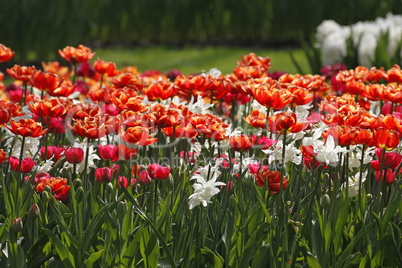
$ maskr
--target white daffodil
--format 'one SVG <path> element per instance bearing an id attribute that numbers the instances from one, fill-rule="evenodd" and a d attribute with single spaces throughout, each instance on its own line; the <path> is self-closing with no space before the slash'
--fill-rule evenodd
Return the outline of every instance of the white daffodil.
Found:
<path id="1" fill-rule="evenodd" d="M 194 103 L 194 99 L 192 95 L 190 103 L 188 105 L 188 110 L 196 114 L 205 114 L 210 113 L 212 112 L 208 109 L 211 107 L 213 107 L 213 104 L 205 103 L 202 97 L 197 98 L 197 102 Z"/>
<path id="2" fill-rule="evenodd" d="M 7 140 L 5 145 L 7 148 L 7 155 L 11 148 L 12 148 L 11 156 L 15 156 L 15 157 L 19 158 L 21 153 L 22 141 L 18 138 L 14 139 L 16 136 L 7 129 L 6 130 L 6 135 L 5 139 Z M 26 137 L 23 149 L 23 158 L 28 157 L 33 158 L 37 153 L 39 149 L 40 142 L 39 139 L 41 138 L 36 138 Z"/>
<path id="3" fill-rule="evenodd" d="M 360 178 L 360 172 L 359 172 L 354 176 L 352 176 L 348 178 L 348 193 L 349 197 L 353 197 L 357 195 L 358 195 Z M 367 169 L 362 175 L 361 183 L 364 183 L 366 179 L 367 171 Z M 346 182 L 342 184 L 341 189 L 345 189 L 347 187 L 347 183 Z"/>
<path id="4" fill-rule="evenodd" d="M 192 209 L 196 206 L 201 204 L 206 207 L 212 197 L 220 192 L 218 186 L 224 186 L 225 183 L 216 181 L 220 173 L 217 169 L 217 167 L 212 167 L 208 165 L 198 170 L 199 174 L 194 174 L 194 176 L 190 179 L 198 181 L 193 185 L 194 192 L 189 198 L 189 208 Z M 208 173 L 211 178 L 208 181 Z"/>
<path id="5" fill-rule="evenodd" d="M 253 111 L 254 110 L 258 110 L 259 112 L 264 114 L 265 116 L 267 112 L 267 108 L 259 103 L 258 101 L 254 100 L 253 101 L 251 105 Z"/>
<path id="6" fill-rule="evenodd" d="M 37 168 L 36 173 L 48 173 L 51 169 L 54 163 L 55 162 L 49 159 L 45 162 L 41 162 L 39 166 Z"/>
<path id="7" fill-rule="evenodd" d="M 339 159 L 339 153 L 343 153 L 347 152 L 347 149 L 339 146 L 335 146 L 335 142 L 332 136 L 330 135 L 329 134 L 326 142 L 325 145 L 319 146 L 315 149 L 316 154 L 317 152 L 317 160 L 320 162 L 324 162 L 328 165 L 334 166 L 338 163 Z"/>
<path id="8" fill-rule="evenodd" d="M 285 163 L 290 162 L 292 162 L 298 165 L 301 163 L 301 151 L 295 147 L 295 141 L 292 141 L 292 142 L 286 145 L 285 150 L 285 160 L 284 158 Z M 282 160 L 283 149 L 283 142 L 284 141 L 280 140 L 279 141 L 272 145 L 269 149 L 263 150 L 264 153 L 269 155 L 268 159 L 268 163 L 271 164 L 273 161 L 278 160 Z"/>
<path id="9" fill-rule="evenodd" d="M 204 71 L 204 69 L 201 73 L 201 76 L 211 76 L 216 79 L 220 77 L 222 74 L 222 72 L 216 68 L 212 68 L 207 72 Z"/>
<path id="10" fill-rule="evenodd" d="M 350 170 L 353 170 L 353 168 L 359 168 L 361 165 L 362 152 L 361 148 L 355 145 L 353 146 L 352 144 L 350 151 L 354 153 L 349 153 L 349 166 Z M 373 156 L 375 153 L 376 148 L 374 147 L 370 147 L 365 150 L 363 160 L 363 164 L 367 164 L 369 163 L 373 160 Z"/>

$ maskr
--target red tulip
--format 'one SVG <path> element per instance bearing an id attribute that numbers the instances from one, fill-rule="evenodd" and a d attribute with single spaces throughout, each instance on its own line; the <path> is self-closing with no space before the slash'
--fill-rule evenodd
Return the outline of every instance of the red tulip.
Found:
<path id="1" fill-rule="evenodd" d="M 26 157 L 26 158 L 22 160 L 21 167 L 21 172 L 24 173 L 29 173 L 35 165 L 37 161 L 33 161 L 30 157 Z M 19 164 L 20 162 L 18 158 L 13 156 L 11 156 L 9 160 L 10 165 L 12 169 L 16 172 L 18 172 Z"/>
<path id="2" fill-rule="evenodd" d="M 153 179 L 163 180 L 167 178 L 169 176 L 171 168 L 169 167 L 164 167 L 156 163 L 154 164 L 149 164 L 148 167 L 149 176 Z"/>
<path id="3" fill-rule="evenodd" d="M 74 164 L 77 164 L 82 162 L 83 161 L 84 153 L 83 149 L 79 148 L 75 148 L 73 147 L 65 151 L 65 155 L 67 162 Z"/>
<path id="4" fill-rule="evenodd" d="M 141 185 L 150 185 L 152 181 L 151 177 L 150 177 L 148 172 L 146 170 L 142 170 L 139 174 L 138 179 L 138 183 Z"/>

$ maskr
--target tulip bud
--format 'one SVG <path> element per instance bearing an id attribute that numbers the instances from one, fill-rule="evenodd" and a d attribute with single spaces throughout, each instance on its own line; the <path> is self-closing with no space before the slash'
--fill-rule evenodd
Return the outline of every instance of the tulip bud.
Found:
<path id="1" fill-rule="evenodd" d="M 44 190 L 42 193 L 41 197 L 43 202 L 46 203 L 49 201 L 50 196 L 49 192 Z"/>
<path id="2" fill-rule="evenodd" d="M 76 191 L 75 196 L 75 198 L 77 202 L 77 204 L 79 204 L 83 201 L 84 197 L 84 191 L 82 187 L 80 185 Z"/>
<path id="3" fill-rule="evenodd" d="M 82 186 L 82 181 L 79 179 L 75 179 L 73 183 L 74 188 L 77 189 L 77 188 Z"/>
<path id="4" fill-rule="evenodd" d="M 326 194 L 322 196 L 320 200 L 320 204 L 323 209 L 327 209 L 329 207 L 330 203 L 330 199 L 328 194 Z"/>
<path id="5" fill-rule="evenodd" d="M 372 194 L 369 193 L 370 194 L 367 194 L 366 198 L 368 203 L 369 202 L 371 201 L 373 197 Z"/>
<path id="6" fill-rule="evenodd" d="M 33 204 L 29 210 L 28 213 L 28 217 L 32 219 L 35 219 L 39 217 L 40 211 L 39 206 L 37 204 Z"/>
<path id="7" fill-rule="evenodd" d="M 53 193 L 52 192 L 52 190 L 50 186 L 48 185 L 46 185 L 43 190 L 43 192 Z"/>
<path id="8" fill-rule="evenodd" d="M 71 176 L 71 172 L 68 168 L 64 168 L 61 170 L 61 174 L 63 178 L 68 178 L 68 180 Z"/>
<path id="9" fill-rule="evenodd" d="M 117 214 L 123 216 L 127 213 L 128 209 L 127 207 L 127 203 L 124 201 L 125 202 L 121 201 L 120 201 L 117 206 Z"/>
<path id="10" fill-rule="evenodd" d="M 23 223 L 21 219 L 22 218 L 14 218 L 14 220 L 12 222 L 12 226 L 13 230 L 17 233 L 21 231 L 22 231 L 23 227 Z"/>
<path id="11" fill-rule="evenodd" d="M 111 194 L 113 190 L 113 187 L 112 182 L 111 184 L 110 182 L 106 184 L 106 192 L 109 196 Z"/>

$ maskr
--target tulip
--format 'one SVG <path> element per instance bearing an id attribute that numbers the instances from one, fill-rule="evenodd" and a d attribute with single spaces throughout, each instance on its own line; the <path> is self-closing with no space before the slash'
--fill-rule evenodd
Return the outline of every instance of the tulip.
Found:
<path id="1" fill-rule="evenodd" d="M 14 55 L 16 53 L 9 48 L 2 44 L 0 44 L 0 62 L 4 62 L 9 61 Z"/>
<path id="2" fill-rule="evenodd" d="M 6 154 L 3 150 L 4 149 L 0 149 L 0 164 L 5 163 L 8 159 L 7 155 Z"/>
<path id="3" fill-rule="evenodd" d="M 171 168 L 169 167 L 164 167 L 156 163 L 154 164 L 149 164 L 148 166 L 148 170 L 149 176 L 153 179 L 163 180 L 167 178 L 169 176 Z"/>
<path id="4" fill-rule="evenodd" d="M 24 173 L 29 173 L 35 165 L 37 162 L 38 161 L 33 161 L 30 157 L 26 157 L 23 161 L 22 159 L 21 168 L 21 172 Z M 10 165 L 12 169 L 16 172 L 18 172 L 19 164 L 19 159 L 13 156 L 11 156 L 9 160 Z"/>
<path id="5" fill-rule="evenodd" d="M 110 160 L 111 161 L 115 161 L 119 160 L 118 151 L 118 147 L 114 145 L 108 145 L 102 146 L 104 145 L 98 145 L 99 153 L 102 159 Z"/>
<path id="6" fill-rule="evenodd" d="M 274 193 L 278 193 L 280 191 L 281 179 L 282 181 L 282 186 L 284 190 L 287 187 L 288 181 L 285 177 L 281 178 L 281 173 L 278 171 L 269 171 L 267 167 L 262 167 L 259 173 L 255 175 L 254 174 L 257 183 L 260 187 L 264 186 L 266 180 L 267 182 L 267 188 L 270 192 Z"/>
<path id="7" fill-rule="evenodd" d="M 148 172 L 145 170 L 143 170 L 139 173 L 138 178 L 138 183 L 141 185 L 150 185 L 152 181 L 151 177 L 150 177 Z"/>
<path id="8" fill-rule="evenodd" d="M 246 152 L 250 150 L 254 144 L 255 143 L 255 139 L 252 137 L 243 134 L 243 135 L 229 137 L 229 144 L 231 148 L 235 151 L 242 152 Z"/>
<path id="9" fill-rule="evenodd" d="M 48 146 L 47 149 L 47 160 L 54 156 L 54 161 L 56 162 L 61 158 L 62 154 L 65 150 L 65 148 L 61 147 L 60 148 L 58 144 L 57 148 L 56 146 Z M 41 153 L 41 157 L 44 161 L 45 156 L 45 152 L 46 148 L 45 146 L 42 146 L 40 151 Z"/>
<path id="10" fill-rule="evenodd" d="M 97 168 L 95 172 L 95 178 L 96 178 L 98 182 L 105 184 L 111 182 L 111 181 L 113 177 L 113 173 L 116 169 L 118 174 L 119 166 L 120 165 L 113 165 L 113 167 L 111 168 L 107 167 Z"/>
<path id="11" fill-rule="evenodd" d="M 65 151 L 65 155 L 67 162 L 71 163 L 72 164 L 77 164 L 82 162 L 83 161 L 84 153 L 83 149 L 79 148 L 75 148 L 73 147 Z"/>
<path id="12" fill-rule="evenodd" d="M 31 137 L 35 138 L 41 136 L 48 131 L 47 130 L 47 129 L 42 130 L 42 126 L 41 124 L 36 122 L 31 119 L 21 119 L 17 122 L 13 119 L 10 120 L 11 127 L 6 126 L 10 131 L 16 135 L 20 135 L 24 137 Z"/>

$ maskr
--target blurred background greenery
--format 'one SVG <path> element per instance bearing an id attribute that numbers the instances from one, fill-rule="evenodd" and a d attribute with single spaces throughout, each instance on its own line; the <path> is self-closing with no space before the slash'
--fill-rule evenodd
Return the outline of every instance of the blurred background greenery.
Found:
<path id="1" fill-rule="evenodd" d="M 344 26 L 362 20 L 372 20 L 379 16 L 384 16 L 389 12 L 396 14 L 402 13 L 402 0 L 341 0 L 333 1 L 311 0 L 192 0 L 30 0 L 8 0 L 1 5 L 0 28 L 0 42 L 13 49 L 16 53 L 13 61 L 18 62 L 32 60 L 61 60 L 56 51 L 68 45 L 73 46 L 83 44 L 98 52 L 97 56 L 108 57 L 117 49 L 108 49 L 102 52 L 99 48 L 125 48 L 134 49 L 161 63 L 161 69 L 178 68 L 187 68 L 191 72 L 191 65 L 196 63 L 182 62 L 173 51 L 187 48 L 188 54 L 197 54 L 197 49 L 193 50 L 189 49 L 193 44 L 204 49 L 205 54 L 194 61 L 218 60 L 222 62 L 228 60 L 235 62 L 240 56 L 218 49 L 218 53 L 207 53 L 214 46 L 227 46 L 234 48 L 244 49 L 245 53 L 259 49 L 281 49 L 285 54 L 287 49 L 300 47 L 300 40 L 308 41 L 318 25 L 325 19 L 333 19 Z M 132 54 L 122 53 L 109 59 L 121 58 L 123 63 L 131 64 L 137 62 L 131 60 Z M 154 50 L 140 50 L 151 45 L 158 45 Z M 152 66 L 144 64 L 142 69 L 156 68 Z M 209 67 L 219 67 L 209 63 Z M 166 53 L 161 56 L 163 48 Z"/>

